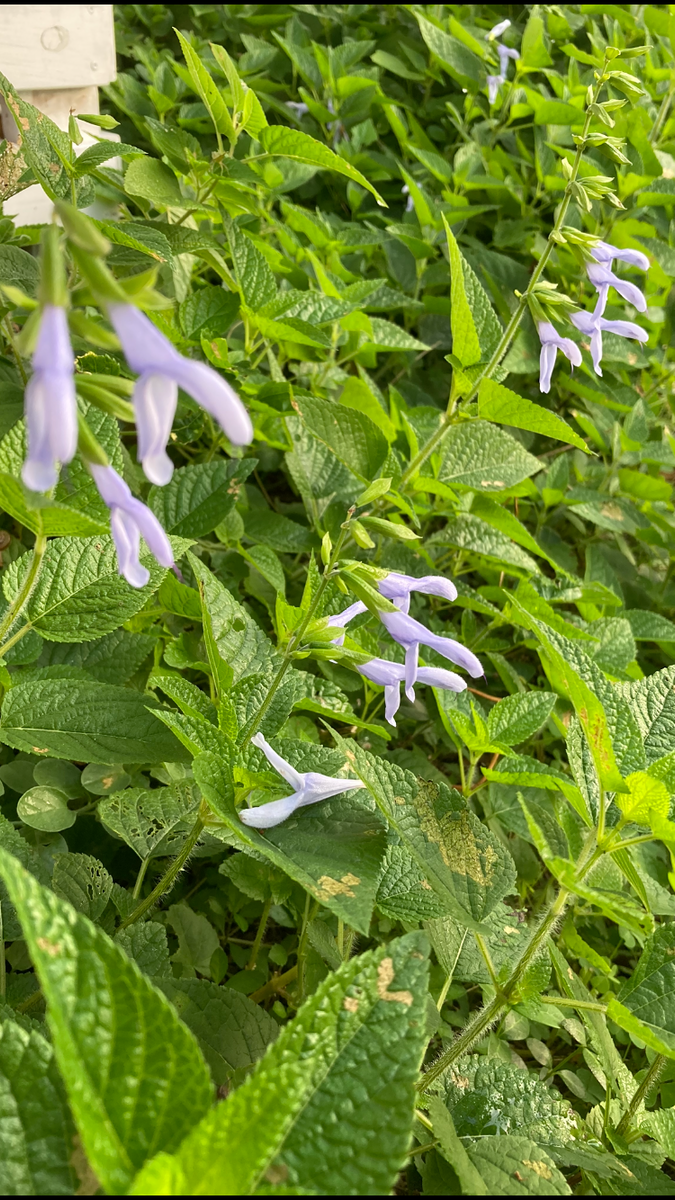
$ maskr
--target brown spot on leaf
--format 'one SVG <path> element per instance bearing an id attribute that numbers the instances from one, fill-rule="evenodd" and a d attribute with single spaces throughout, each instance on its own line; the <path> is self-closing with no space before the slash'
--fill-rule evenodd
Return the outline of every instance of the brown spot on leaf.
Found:
<path id="1" fill-rule="evenodd" d="M 426 890 L 433 891 L 433 889 L 429 883 L 426 879 L 422 879 L 421 882 L 420 886 L 424 889 Z"/>
<path id="2" fill-rule="evenodd" d="M 35 746 L 32 749 L 34 753 L 43 754 L 47 754 L 48 752 L 48 748 L 42 748 Z"/>
<path id="3" fill-rule="evenodd" d="M 523 1182 L 523 1178 L 519 1171 L 515 1171 L 514 1174 L 514 1178 L 519 1182 Z"/>
<path id="4" fill-rule="evenodd" d="M 272 1164 L 267 1170 L 265 1174 L 266 1181 L 273 1185 L 284 1183 L 288 1178 L 289 1173 L 288 1168 L 285 1164 Z"/>
<path id="5" fill-rule="evenodd" d="M 70 1158 L 70 1165 L 73 1169 L 79 1181 L 79 1186 L 73 1195 L 80 1196 L 97 1195 L 101 1185 L 88 1160 L 78 1136 L 76 1135 L 72 1139 L 74 1148 Z"/>
<path id="6" fill-rule="evenodd" d="M 388 989 L 394 978 L 393 960 L 389 957 L 383 959 L 378 966 L 378 980 L 377 985 L 378 997 L 384 1001 L 393 1001 L 402 1003 L 408 1007 L 412 1005 L 413 999 L 411 992 L 407 991 L 389 992 Z"/>
<path id="7" fill-rule="evenodd" d="M 353 997 L 345 997 L 343 1004 L 344 1009 L 351 1013 L 357 1013 L 359 1005 L 359 1000 Z"/>
<path id="8" fill-rule="evenodd" d="M 523 1165 L 530 1168 L 532 1170 L 541 1178 L 548 1180 L 552 1180 L 552 1174 L 551 1170 L 545 1162 L 537 1160 L 524 1160 Z"/>
<path id="9" fill-rule="evenodd" d="M 617 504 L 607 503 L 601 507 L 601 511 L 602 515 L 619 522 L 624 522 L 624 515 L 622 509 Z"/>
<path id="10" fill-rule="evenodd" d="M 319 899 L 326 901 L 332 897 L 343 895 L 353 898 L 356 894 L 352 889 L 360 884 L 360 878 L 348 873 L 342 876 L 340 880 L 336 880 L 326 874 L 318 879 Z"/>
<path id="11" fill-rule="evenodd" d="M 60 954 L 62 949 L 61 944 L 52 942 L 45 937 L 38 938 L 36 943 L 39 949 L 45 952 L 51 957 L 56 957 Z"/>

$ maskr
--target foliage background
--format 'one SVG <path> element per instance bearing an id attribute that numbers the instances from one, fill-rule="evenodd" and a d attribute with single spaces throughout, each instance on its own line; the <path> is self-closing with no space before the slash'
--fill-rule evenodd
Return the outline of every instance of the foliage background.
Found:
<path id="1" fill-rule="evenodd" d="M 31 110 L 21 152 L 0 150 L 5 196 L 34 180 L 94 211 L 113 248 L 107 263 L 181 353 L 208 361 L 238 389 L 256 423 L 256 443 L 240 457 L 192 400 L 182 394 L 171 444 L 175 481 L 150 490 L 136 462 L 134 430 L 96 408 L 97 392 L 128 397 L 131 372 L 72 267 L 72 327 L 81 406 L 116 466 L 174 537 L 184 582 L 156 568 L 148 588 L 135 593 L 118 577 L 104 509 L 77 463 L 42 507 L 20 489 L 25 325 L 38 284 L 38 229 L 0 218 L 3 356 L 0 360 L 0 495 L 5 605 L 19 592 L 36 536 L 50 537 L 40 579 L 2 651 L 3 925 L 1 1080 L 11 1151 L 0 1173 L 7 1194 L 64 1194 L 101 1185 L 110 1194 L 387 1194 L 671 1194 L 675 1188 L 672 827 L 675 631 L 672 383 L 675 169 L 673 5 L 124 5 L 115 9 L 120 75 L 105 95 L 123 144 L 100 143 L 69 168 Z M 493 377 L 516 395 L 474 390 L 549 243 L 594 75 L 608 46 L 640 52 L 619 62 L 638 84 L 610 118 L 623 153 L 586 145 L 577 178 L 607 177 L 622 205 L 574 196 L 566 225 L 648 254 L 646 329 L 646 346 L 606 334 L 602 379 L 559 360 L 549 397 L 538 392 L 539 338 L 527 313 Z M 319 622 L 367 591 L 366 567 L 448 576 L 458 584 L 457 604 L 413 596 L 412 614 L 479 653 L 487 674 L 462 695 L 422 687 L 388 728 L 381 695 L 349 663 L 396 652 L 370 612 L 353 623 L 341 657 Z M 258 718 L 282 655 L 290 652 L 348 512 L 375 478 L 389 481 L 350 521 L 340 578 L 331 577 L 294 665 L 264 713 L 263 731 L 297 767 L 335 775 L 349 758 L 371 789 L 319 805 L 263 837 L 238 823 L 234 800 L 282 794 L 257 751 L 232 749 Z M 413 1082 L 510 980 L 518 963 L 521 977 L 477 1042 L 413 1105 Z M 215 812 L 188 865 L 147 921 L 121 928 L 185 844 L 203 796 Z M 495 107 L 487 106 L 488 29 L 507 15 L 519 57 Z M 628 813 L 631 845 L 578 875 L 587 823 L 599 822 L 608 789 L 607 829 Z M 576 244 L 554 244 L 544 276 L 582 308 L 593 302 Z M 548 951 L 522 959 L 559 881 L 572 895 Z M 282 132 L 299 130 L 338 155 L 308 154 Z M 632 778 L 629 803 L 616 775 Z"/>

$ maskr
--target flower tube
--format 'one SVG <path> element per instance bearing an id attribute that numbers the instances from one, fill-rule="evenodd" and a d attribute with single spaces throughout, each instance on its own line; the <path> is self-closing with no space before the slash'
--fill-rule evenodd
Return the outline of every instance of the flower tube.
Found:
<path id="1" fill-rule="evenodd" d="M 65 307 L 47 303 L 42 312 L 36 348 L 32 358 L 33 373 L 25 389 L 25 410 L 28 446 L 28 453 L 22 468 L 22 479 L 27 488 L 37 492 L 46 492 L 55 486 L 58 479 L 59 464 L 71 462 L 77 448 L 78 429 L 74 374 L 74 357 L 70 341 Z"/>
<path id="2" fill-rule="evenodd" d="M 118 556 L 119 571 L 134 588 L 141 588 L 148 583 L 151 574 L 139 561 L 140 540 L 142 536 L 152 554 L 163 567 L 174 568 L 174 556 L 168 537 L 157 518 L 145 504 L 133 497 L 127 484 L 112 467 L 89 462 L 88 466 L 101 496 L 110 511 L 111 530 Z"/>
<path id="3" fill-rule="evenodd" d="M 260 829 L 272 828 L 285 820 L 299 808 L 341 794 L 346 791 L 364 788 L 365 784 L 359 780 L 332 778 L 316 772 L 299 772 L 273 749 L 261 733 L 257 733 L 251 740 L 252 744 L 259 748 L 274 768 L 293 789 L 293 793 L 282 799 L 253 808 L 245 809 L 239 812 L 239 819 L 247 826 Z"/>
<path id="4" fill-rule="evenodd" d="M 552 372 L 555 365 L 557 350 L 560 349 L 573 366 L 579 366 L 582 361 L 582 356 L 578 346 L 571 339 L 561 337 L 551 323 L 541 321 L 538 325 L 538 332 L 542 346 L 540 357 L 540 391 L 547 394 L 550 390 Z"/>

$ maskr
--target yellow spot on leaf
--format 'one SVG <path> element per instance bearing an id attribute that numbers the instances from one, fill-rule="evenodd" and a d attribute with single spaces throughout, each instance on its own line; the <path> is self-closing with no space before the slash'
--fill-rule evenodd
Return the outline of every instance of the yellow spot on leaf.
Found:
<path id="1" fill-rule="evenodd" d="M 552 1173 L 546 1162 L 535 1160 L 524 1160 L 523 1165 L 529 1168 L 542 1178 L 548 1180 L 552 1180 Z"/>
<path id="2" fill-rule="evenodd" d="M 318 879 L 319 899 L 325 900 L 340 895 L 345 895 L 352 898 L 356 895 L 352 889 L 360 884 L 360 878 L 349 873 L 336 880 L 326 874 Z"/>
<path id="3" fill-rule="evenodd" d="M 609 503 L 602 506 L 601 511 L 602 515 L 622 523 L 624 519 L 624 515 L 620 507 L 617 504 Z"/>
<path id="4" fill-rule="evenodd" d="M 413 995 L 408 991 L 389 992 L 388 989 L 394 978 L 393 960 L 389 957 L 382 960 L 378 966 L 378 980 L 377 985 L 378 997 L 384 1001 L 393 1001 L 402 1003 L 407 1006 L 411 1006 L 413 1002 Z"/>
<path id="5" fill-rule="evenodd" d="M 355 1014 L 358 1010 L 359 1004 L 359 1000 L 353 997 L 345 997 L 343 1004 L 343 1008 L 348 1011 Z"/>
<path id="6" fill-rule="evenodd" d="M 62 948 L 59 943 L 54 943 L 43 937 L 37 939 L 37 943 L 38 948 L 46 953 L 51 957 L 57 957 L 61 952 Z"/>

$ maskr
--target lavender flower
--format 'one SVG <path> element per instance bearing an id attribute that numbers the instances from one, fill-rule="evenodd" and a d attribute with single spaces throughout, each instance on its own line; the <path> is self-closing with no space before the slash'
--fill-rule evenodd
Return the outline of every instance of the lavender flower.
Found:
<path id="1" fill-rule="evenodd" d="M 378 589 L 382 595 L 393 603 L 404 613 L 409 612 L 410 598 L 410 593 L 414 591 L 444 598 L 450 602 L 454 602 L 457 597 L 457 590 L 452 582 L 439 576 L 426 576 L 418 578 L 395 572 L 389 572 L 386 577 L 378 581 Z"/>
<path id="2" fill-rule="evenodd" d="M 412 212 L 414 208 L 414 204 L 412 196 L 410 194 L 410 190 L 407 184 L 401 188 L 401 193 L 407 197 L 405 211 L 407 212 L 405 213 Z"/>
<path id="3" fill-rule="evenodd" d="M 88 466 L 102 498 L 111 511 L 111 530 L 118 556 L 119 571 L 132 587 L 141 588 L 149 582 L 150 573 L 139 561 L 140 538 L 143 537 L 150 551 L 163 567 L 174 567 L 173 553 L 168 537 L 157 518 L 145 504 L 133 497 L 127 484 L 110 465 L 105 466 L 90 462 Z"/>
<path id="4" fill-rule="evenodd" d="M 579 366 L 582 361 L 582 356 L 578 346 L 571 339 L 561 337 L 550 322 L 538 322 L 538 332 L 542 345 L 540 359 L 540 391 L 547 394 L 550 390 L 551 378 L 556 359 L 557 350 L 560 349 L 573 366 Z"/>
<path id="5" fill-rule="evenodd" d="M 591 255 L 596 261 L 605 265 L 611 270 L 613 264 L 613 260 L 617 259 L 645 271 L 649 270 L 649 260 L 645 254 L 633 249 L 621 249 L 600 240 L 591 248 Z"/>
<path id="6" fill-rule="evenodd" d="M 601 297 L 593 313 L 579 312 L 572 314 L 571 319 L 576 328 L 591 338 L 591 353 L 596 374 L 602 376 L 600 365 L 603 350 L 602 335 L 604 331 L 643 342 L 648 341 L 649 334 L 635 323 L 621 320 L 608 320 L 601 315 L 604 304 Z"/>
<path id="7" fill-rule="evenodd" d="M 46 492 L 56 485 L 59 469 L 58 464 L 70 462 L 76 453 L 78 433 L 76 397 L 73 372 L 74 358 L 69 335 L 65 308 L 47 304 L 43 309 L 36 347 L 32 361 L 34 372 L 25 389 L 25 410 L 28 440 L 28 454 L 22 468 L 22 479 L 27 488 L 37 492 Z"/>
<path id="8" fill-rule="evenodd" d="M 358 600 L 341 613 L 331 616 L 327 620 L 328 627 L 343 627 L 356 616 L 367 611 L 367 606 Z M 333 639 L 333 643 L 339 646 L 343 646 L 345 635 L 343 631 L 340 635 Z"/>
<path id="9" fill-rule="evenodd" d="M 400 684 L 405 677 L 406 668 L 400 664 L 377 658 L 357 666 L 357 670 L 369 680 L 385 687 L 385 717 L 389 724 L 395 727 L 394 717 L 400 706 Z M 430 686 L 458 692 L 466 689 L 466 683 L 459 675 L 442 668 L 417 667 L 417 681 Z"/>
<path id="10" fill-rule="evenodd" d="M 285 103 L 288 108 L 293 112 L 298 120 L 309 113 L 309 109 L 306 103 L 302 102 L 286 100 Z"/>
<path id="11" fill-rule="evenodd" d="M 510 19 L 507 18 L 494 26 L 485 36 L 486 39 L 491 41 L 499 37 L 506 29 L 510 27 L 511 23 Z"/>
<path id="12" fill-rule="evenodd" d="M 630 303 L 640 312 L 644 312 L 647 307 L 645 297 L 637 286 L 619 277 L 606 265 L 599 263 L 595 263 L 587 265 L 587 273 L 589 280 L 599 293 L 603 312 L 605 307 L 609 286 L 613 287 L 626 301 Z"/>
<path id="13" fill-rule="evenodd" d="M 499 42 L 497 48 L 500 64 L 500 74 L 502 82 L 506 82 L 506 75 L 509 59 L 517 60 L 520 56 L 517 50 L 505 46 Z"/>
<path id="14" fill-rule="evenodd" d="M 490 105 L 494 104 L 497 98 L 501 84 L 504 82 L 504 78 L 500 75 L 487 75 L 488 94 L 488 98 Z"/>
<path id="15" fill-rule="evenodd" d="M 479 659 L 469 650 L 453 639 L 436 634 L 428 630 L 418 621 L 403 612 L 380 612 L 380 619 L 392 638 L 406 650 L 405 673 L 405 690 L 409 700 L 414 698 L 414 685 L 418 676 L 418 658 L 420 645 L 428 646 L 450 661 L 462 667 L 473 677 L 483 676 L 484 671 Z"/>
<path id="16" fill-rule="evenodd" d="M 256 808 L 245 809 L 239 813 L 240 820 L 247 826 L 262 829 L 268 829 L 281 823 L 300 807 L 315 803 L 350 790 L 363 788 L 365 784 L 359 780 L 332 778 L 316 772 L 300 773 L 273 749 L 262 734 L 258 733 L 251 740 L 253 745 L 259 748 L 271 764 L 288 784 L 294 789 L 292 794 L 282 799 L 265 804 Z"/>
<path id="17" fill-rule="evenodd" d="M 168 412 L 173 419 L 178 386 L 182 387 L 216 420 L 234 445 L 244 445 L 251 441 L 253 433 L 250 419 L 241 401 L 229 384 L 208 365 L 183 357 L 145 315 L 132 304 L 110 304 L 109 315 L 130 366 L 140 376 L 134 394 L 134 399 L 139 439 L 139 452 L 147 477 L 159 484 L 167 483 L 172 470 L 169 458 L 161 451 L 160 443 L 170 428 Z"/>

